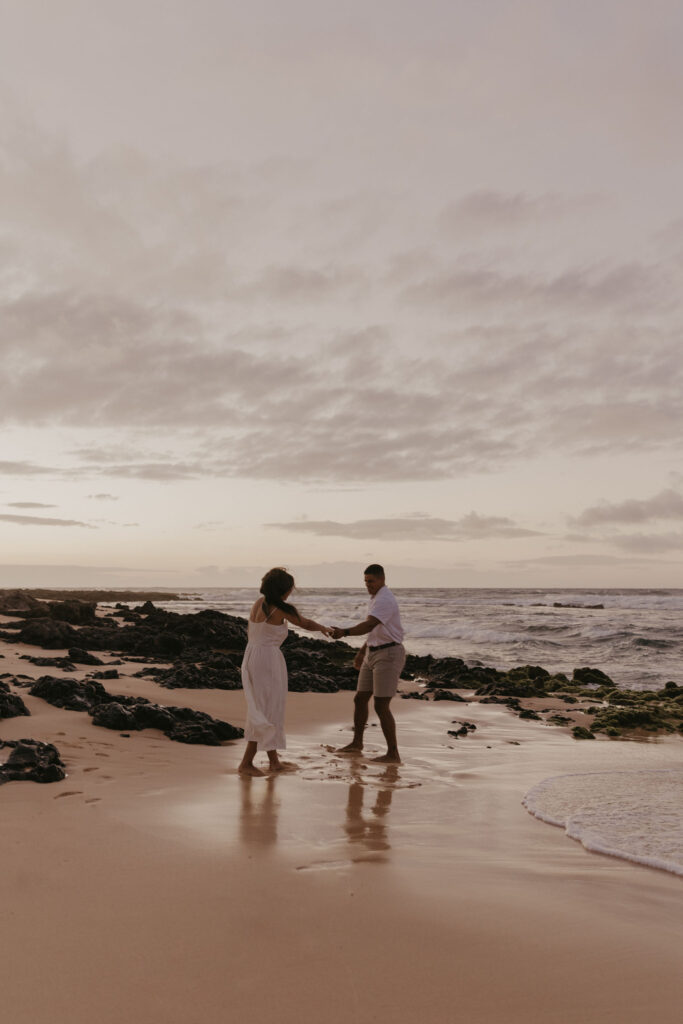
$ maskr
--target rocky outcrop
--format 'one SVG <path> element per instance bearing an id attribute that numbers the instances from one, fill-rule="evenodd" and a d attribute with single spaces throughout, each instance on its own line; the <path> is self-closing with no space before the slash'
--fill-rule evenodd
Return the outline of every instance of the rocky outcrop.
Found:
<path id="1" fill-rule="evenodd" d="M 141 698 L 135 698 L 126 705 L 120 703 L 120 698 L 98 705 L 92 713 L 92 720 L 94 725 L 119 731 L 138 731 L 148 728 L 160 729 L 170 740 L 185 743 L 217 746 L 226 741 L 240 738 L 244 735 L 243 730 L 196 710 L 153 704 Z"/>
<path id="2" fill-rule="evenodd" d="M 77 664 L 81 665 L 100 666 L 104 664 L 103 660 L 79 647 L 74 647 L 69 649 L 68 655 L 71 662 Z"/>
<path id="3" fill-rule="evenodd" d="M 46 605 L 24 590 L 0 590 L 0 614 L 26 618 L 36 615 L 48 616 L 49 612 Z"/>
<path id="4" fill-rule="evenodd" d="M 22 739 L 15 741 L 0 741 L 0 751 L 5 748 L 10 750 L 9 756 L 0 767 L 0 784 L 12 781 L 33 781 L 39 783 L 49 783 L 63 780 L 66 776 L 65 767 L 56 746 L 31 739 Z"/>
<path id="5" fill-rule="evenodd" d="M 150 677 L 161 686 L 171 689 L 213 689 L 234 690 L 241 688 L 241 677 L 238 669 L 231 665 L 218 669 L 205 664 L 200 666 L 193 664 L 178 663 L 169 669 L 149 668 L 136 674 L 142 677 Z"/>
<path id="6" fill-rule="evenodd" d="M 94 725 L 119 731 L 138 731 L 148 728 L 160 729 L 168 738 L 178 742 L 217 745 L 227 740 L 237 739 L 243 736 L 243 730 L 194 709 L 164 706 L 152 703 L 145 698 L 110 694 L 99 681 L 91 680 L 82 681 L 60 677 L 44 676 L 34 683 L 29 692 L 57 707 L 90 713 Z"/>
<path id="7" fill-rule="evenodd" d="M 50 618 L 36 618 L 24 622 L 20 625 L 18 636 L 3 634 L 5 638 L 45 649 L 67 649 L 74 645 L 78 635 L 75 629 L 68 622 L 54 620 Z"/>
<path id="8" fill-rule="evenodd" d="M 8 684 L 0 680 L 0 719 L 7 719 L 22 716 L 28 716 L 30 713 L 20 696 L 12 693 Z"/>
<path id="9" fill-rule="evenodd" d="M 26 661 L 38 667 L 57 668 L 70 672 L 74 671 L 76 667 L 72 661 L 67 657 L 55 657 L 39 656 L 21 655 L 21 659 Z"/>

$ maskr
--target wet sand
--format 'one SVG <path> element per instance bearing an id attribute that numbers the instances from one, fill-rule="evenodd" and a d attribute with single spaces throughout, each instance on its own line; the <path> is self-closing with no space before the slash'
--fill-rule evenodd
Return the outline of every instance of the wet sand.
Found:
<path id="1" fill-rule="evenodd" d="M 680 765 L 682 741 L 577 743 L 564 731 L 517 718 L 500 706 L 394 701 L 404 764 L 396 768 L 373 765 L 368 758 L 382 751 L 378 726 L 368 728 L 367 757 L 338 757 L 330 749 L 348 740 L 352 694 L 289 694 L 287 759 L 299 764 L 296 774 L 245 780 L 236 775 L 242 742 L 215 748 L 177 744 L 152 730 L 127 736 L 94 727 L 86 714 L 56 709 L 20 691 L 33 717 L 0 721 L 2 739 L 28 736 L 56 743 L 67 765 L 67 780 L 44 786 L 23 782 L 0 786 L 2 931 L 1 996 L 6 1019 L 26 1024 L 140 1021 L 146 1024 L 220 1024 L 233 1019 L 336 1024 L 395 1021 L 551 1024 L 678 1023 L 683 989 L 680 968 L 683 928 L 681 878 L 586 851 L 558 830 L 531 817 L 520 804 L 525 793 L 544 778 L 566 772 Z M 245 712 L 241 692 L 166 690 L 128 675 L 107 685 L 112 692 L 135 693 L 161 703 L 188 705 L 242 726 Z M 3 643 L 0 671 L 38 676 L 45 671 L 16 658 L 15 653 L 45 653 Z M 446 734 L 454 719 L 478 724 L 475 734 L 456 740 Z"/>

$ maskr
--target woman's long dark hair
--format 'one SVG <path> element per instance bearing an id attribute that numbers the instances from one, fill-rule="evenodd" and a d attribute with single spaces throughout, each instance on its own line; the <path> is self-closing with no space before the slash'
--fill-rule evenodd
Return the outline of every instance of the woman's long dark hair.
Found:
<path id="1" fill-rule="evenodd" d="M 274 607 L 290 614 L 299 615 L 296 608 L 282 599 L 294 586 L 294 577 L 282 567 L 277 567 L 268 571 L 262 578 L 260 592 L 264 598 L 264 604 L 270 607 Z"/>

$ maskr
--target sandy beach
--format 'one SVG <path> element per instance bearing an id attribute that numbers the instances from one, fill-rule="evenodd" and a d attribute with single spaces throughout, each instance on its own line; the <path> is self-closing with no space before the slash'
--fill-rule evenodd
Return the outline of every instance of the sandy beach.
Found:
<path id="1" fill-rule="evenodd" d="M 503 706 L 394 701 L 404 765 L 386 768 L 369 761 L 381 748 L 378 726 L 368 728 L 367 757 L 337 757 L 332 748 L 348 739 L 352 694 L 289 694 L 287 757 L 300 766 L 294 774 L 245 780 L 236 775 L 242 741 L 211 747 L 175 744 L 154 729 L 128 735 L 95 727 L 85 713 L 60 710 L 18 689 L 32 715 L 0 722 L 2 740 L 28 736 L 58 745 L 69 775 L 60 783 L 10 782 L 0 788 L 3 927 L 1 985 L 4 1014 L 20 1024 L 221 1023 L 231 1019 L 338 1024 L 349 1021 L 496 1022 L 671 1023 L 680 1019 L 683 930 L 681 878 L 588 851 L 554 827 L 534 819 L 520 803 L 526 792 L 545 778 L 571 772 L 680 766 L 682 741 L 675 737 L 645 742 L 577 742 L 564 730 L 516 718 Z M 140 665 L 127 661 L 110 690 L 195 708 L 241 727 L 246 712 L 240 691 L 163 691 L 153 682 L 132 677 Z M 18 658 L 41 650 L 7 642 L 1 644 L 0 672 L 38 677 L 46 671 Z M 454 718 L 477 724 L 476 733 L 457 741 L 447 735 Z"/>

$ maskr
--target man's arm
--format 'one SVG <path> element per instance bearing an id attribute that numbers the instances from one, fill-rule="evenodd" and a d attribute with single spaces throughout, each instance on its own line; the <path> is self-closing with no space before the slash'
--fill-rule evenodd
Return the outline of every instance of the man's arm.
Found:
<path id="1" fill-rule="evenodd" d="M 349 628 L 332 627 L 332 632 L 331 634 L 334 639 L 338 639 L 349 636 L 358 636 L 367 634 L 376 626 L 380 623 L 380 620 L 370 614 L 367 619 Z"/>

